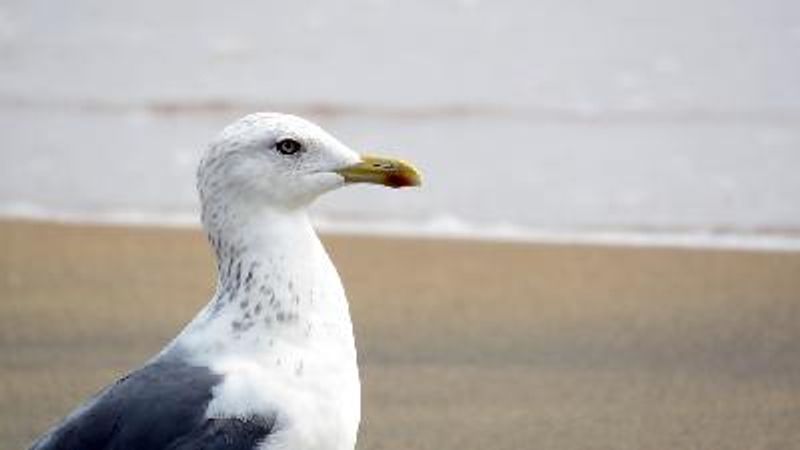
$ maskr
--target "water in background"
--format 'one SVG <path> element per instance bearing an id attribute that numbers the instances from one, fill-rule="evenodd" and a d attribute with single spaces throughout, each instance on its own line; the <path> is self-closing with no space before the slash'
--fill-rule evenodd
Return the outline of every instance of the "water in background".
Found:
<path id="1" fill-rule="evenodd" d="M 335 192 L 316 205 L 317 218 L 327 228 L 512 237 L 565 233 L 569 235 L 696 236 L 719 241 L 734 236 L 798 246 L 800 232 L 800 3 L 790 0 L 636 1 L 435 1 L 259 2 L 228 4 L 192 1 L 126 3 L 83 0 L 74 2 L 4 2 L 0 10 L 0 211 L 6 214 L 170 221 L 193 220 L 196 209 L 194 167 L 207 142 L 228 122 L 252 110 L 282 110 L 311 118 L 355 148 L 401 156 L 420 165 L 427 181 L 423 190 L 396 192 L 361 187 Z"/>

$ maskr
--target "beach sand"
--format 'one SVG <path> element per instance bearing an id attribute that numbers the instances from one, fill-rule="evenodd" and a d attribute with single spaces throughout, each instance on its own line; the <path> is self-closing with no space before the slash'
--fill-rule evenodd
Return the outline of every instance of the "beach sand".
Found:
<path id="1" fill-rule="evenodd" d="M 800 253 L 664 249 L 499 243 L 366 237 L 328 236 L 324 238 L 348 291 L 358 341 L 363 384 L 363 418 L 359 441 L 360 449 L 733 449 L 800 449 Z M 89 395 L 146 360 L 176 333 L 209 298 L 215 281 L 211 256 L 201 232 L 173 229 L 85 226 L 6 221 L 0 223 L 0 449 L 21 448 Z"/>

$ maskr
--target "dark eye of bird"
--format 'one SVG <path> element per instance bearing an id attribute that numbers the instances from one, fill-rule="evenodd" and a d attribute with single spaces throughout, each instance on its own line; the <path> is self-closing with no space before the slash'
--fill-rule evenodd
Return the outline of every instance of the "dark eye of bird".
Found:
<path id="1" fill-rule="evenodd" d="M 281 154 L 288 155 L 292 155 L 302 150 L 302 145 L 298 141 L 291 139 L 284 139 L 277 142 L 276 148 Z"/>

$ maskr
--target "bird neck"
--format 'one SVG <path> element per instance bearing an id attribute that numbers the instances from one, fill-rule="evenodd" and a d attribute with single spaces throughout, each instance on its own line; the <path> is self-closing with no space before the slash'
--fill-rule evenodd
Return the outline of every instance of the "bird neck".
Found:
<path id="1" fill-rule="evenodd" d="M 217 262 L 218 284 L 217 300 L 239 294 L 258 283 L 257 275 L 263 276 L 264 281 L 271 279 L 272 286 L 282 278 L 287 282 L 294 278 L 313 276 L 313 271 L 320 268 L 314 265 L 321 259 L 327 260 L 327 256 L 304 210 L 275 211 L 267 208 L 248 215 L 231 215 L 225 222 L 207 226 L 209 241 L 213 247 Z"/>
<path id="2" fill-rule="evenodd" d="M 218 279 L 216 293 L 210 302 L 176 340 L 194 352 L 266 351 L 284 341 L 309 343 L 317 340 L 340 344 L 349 352 L 354 346 L 349 310 L 340 279 L 304 210 L 282 211 L 263 209 L 247 215 L 229 215 L 225 221 L 206 225 L 210 241 L 217 257 Z"/>

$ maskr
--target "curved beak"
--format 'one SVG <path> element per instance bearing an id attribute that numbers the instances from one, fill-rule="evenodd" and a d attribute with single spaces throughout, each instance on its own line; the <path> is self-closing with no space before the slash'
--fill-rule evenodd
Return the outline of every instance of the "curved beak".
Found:
<path id="1" fill-rule="evenodd" d="M 420 186 L 421 184 L 421 175 L 419 171 L 409 163 L 402 160 L 368 155 L 363 155 L 361 162 L 335 171 L 344 178 L 346 183 L 369 183 L 378 184 L 394 188 Z"/>

